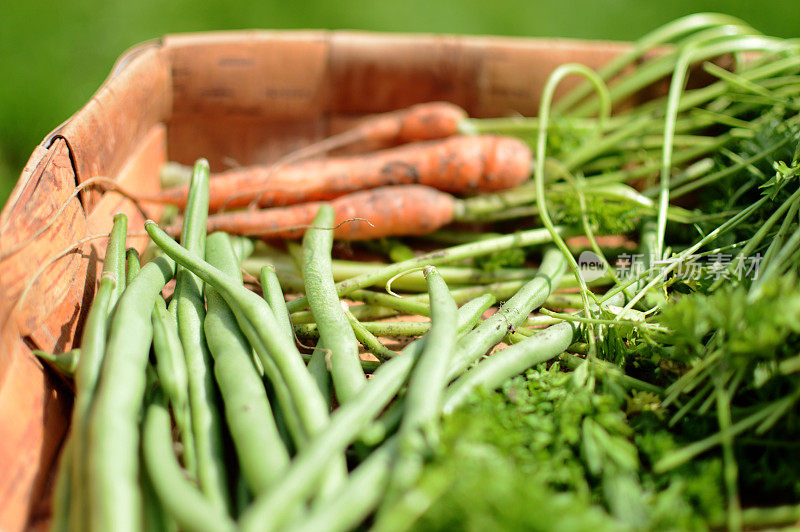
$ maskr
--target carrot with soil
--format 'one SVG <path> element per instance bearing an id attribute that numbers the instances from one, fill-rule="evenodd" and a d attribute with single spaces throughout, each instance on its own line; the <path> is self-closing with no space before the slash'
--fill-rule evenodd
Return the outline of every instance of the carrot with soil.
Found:
<path id="1" fill-rule="evenodd" d="M 353 193 L 333 200 L 330 204 L 335 212 L 335 222 L 329 228 L 335 227 L 334 238 L 346 240 L 361 240 L 401 234 L 406 235 L 425 234 L 451 221 L 458 201 L 451 196 L 428 187 L 416 185 L 405 185 L 379 188 Z M 253 211 L 239 211 L 213 215 L 208 217 L 208 232 L 223 231 L 228 233 L 269 238 L 299 238 L 311 224 L 322 203 L 311 202 L 298 205 Z M 177 226 L 168 227 L 168 233 L 175 235 L 180 231 Z"/>
<path id="2" fill-rule="evenodd" d="M 257 166 L 231 170 L 218 174 L 210 180 L 210 210 L 249 205 L 256 197 L 260 206 L 279 206 L 332 199 L 356 191 L 388 185 L 411 184 L 423 184 L 449 192 L 461 194 L 501 190 L 517 186 L 530 177 L 531 151 L 525 143 L 515 138 L 494 136 L 463 136 L 439 141 L 424 142 L 358 156 L 333 158 L 277 167 Z M 188 185 L 165 190 L 157 196 L 141 199 L 184 206 L 188 196 Z"/>

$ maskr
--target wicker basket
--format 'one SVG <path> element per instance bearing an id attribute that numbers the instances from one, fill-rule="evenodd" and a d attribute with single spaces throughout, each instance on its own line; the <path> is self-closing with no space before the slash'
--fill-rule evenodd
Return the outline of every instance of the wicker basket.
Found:
<path id="1" fill-rule="evenodd" d="M 270 161 L 289 151 L 340 131 L 362 116 L 440 99 L 461 105 L 473 116 L 535 115 L 541 87 L 555 66 L 574 60 L 598 68 L 628 45 L 620 43 L 484 37 L 431 36 L 309 31 L 246 31 L 171 36 L 138 46 L 121 57 L 109 77 L 88 104 L 36 147 L 0 217 L 0 254 L 34 234 L 68 198 L 78 184 L 93 176 L 107 176 L 130 190 L 150 193 L 158 190 L 158 167 L 168 159 L 189 163 L 202 156 L 208 158 L 214 171 L 230 165 Z M 95 239 L 49 266 L 21 303 L 15 304 L 35 271 L 55 254 L 87 236 L 109 231 L 114 212 L 127 212 L 131 231 L 141 231 L 144 219 L 131 203 L 117 194 L 84 191 L 70 201 L 53 226 L 25 248 L 0 262 L 0 515 L 0 529 L 7 531 L 44 526 L 50 513 L 49 495 L 59 449 L 67 429 L 71 404 L 71 390 L 33 357 L 31 348 L 60 352 L 74 346 L 94 290 L 105 241 Z M 130 238 L 128 244 L 142 247 L 143 238 Z"/>

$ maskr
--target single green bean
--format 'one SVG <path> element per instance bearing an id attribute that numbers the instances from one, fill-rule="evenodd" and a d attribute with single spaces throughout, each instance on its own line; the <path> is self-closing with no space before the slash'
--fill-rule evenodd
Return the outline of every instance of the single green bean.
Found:
<path id="1" fill-rule="evenodd" d="M 211 503 L 221 511 L 227 511 L 230 503 L 224 464 L 223 429 L 217 403 L 218 399 L 211 367 L 211 359 L 203 331 L 203 323 L 205 316 L 205 305 L 202 281 L 190 271 L 179 265 L 176 276 L 175 295 L 178 330 L 185 358 L 188 377 L 188 393 L 197 468 L 196 475 L 201 489 Z M 182 227 L 181 243 L 188 252 L 200 258 L 204 257 L 209 198 L 209 168 L 207 160 L 200 159 L 194 165 Z"/>
<path id="2" fill-rule="evenodd" d="M 204 329 L 209 348 L 214 358 L 214 373 L 223 399 L 228 426 L 239 460 L 240 470 L 253 494 L 262 493 L 275 483 L 289 463 L 289 455 L 279 435 L 263 384 L 254 364 L 249 343 L 237 325 L 234 315 L 220 294 L 212 287 L 206 284 L 205 291 L 208 308 L 204 323 Z M 206 260 L 232 278 L 242 281 L 237 257 L 226 233 L 214 233 L 208 237 L 206 248 Z"/>
<path id="3" fill-rule="evenodd" d="M 348 305 L 345 303 L 342 307 L 352 327 L 358 341 L 370 352 L 378 358 L 384 360 L 394 357 L 397 353 L 389 349 L 381 343 L 379 339 L 374 336 L 362 323 L 358 321 L 349 309 Z"/>
<path id="4" fill-rule="evenodd" d="M 178 430 L 183 449 L 183 462 L 187 470 L 191 472 L 196 471 L 196 464 L 195 447 L 191 425 L 191 413 L 189 408 L 188 389 L 188 377 L 183 349 L 179 336 L 177 323 L 174 316 L 168 312 L 165 301 L 160 297 L 156 299 L 152 315 L 153 329 L 153 351 L 155 356 L 158 379 L 170 403 Z"/>
<path id="5" fill-rule="evenodd" d="M 177 532 L 177 522 L 169 515 L 155 491 L 151 478 L 145 464 L 139 471 L 143 505 L 142 516 L 145 531 L 152 531 Z M 148 408 L 155 403 L 162 404 L 166 409 L 167 405 L 159 384 L 159 379 L 156 367 L 148 364 L 146 371 L 146 389 L 142 409 L 142 421 L 143 423 Z M 134 268 L 138 268 L 138 261 Z"/>
<path id="6" fill-rule="evenodd" d="M 331 391 L 331 378 L 326 361 L 327 357 L 330 352 L 325 346 L 323 341 L 320 340 L 312 353 L 307 366 L 308 371 L 316 383 L 322 395 L 330 409 L 332 396 Z"/>
<path id="7" fill-rule="evenodd" d="M 72 449 L 73 439 L 68 436 L 62 447 L 55 484 L 53 491 L 53 511 L 50 526 L 51 532 L 68 532 L 70 529 L 70 522 L 71 516 L 77 509 L 71 502 L 73 497 L 71 483 L 73 454 Z"/>
<path id="8" fill-rule="evenodd" d="M 39 350 L 33 350 L 33 354 L 45 362 L 53 369 L 61 375 L 68 379 L 72 379 L 79 362 L 80 354 L 80 348 L 76 348 L 64 353 L 58 354 L 54 354 Z"/>
<path id="9" fill-rule="evenodd" d="M 320 332 L 320 336 L 329 353 L 326 357 L 328 361 L 335 394 L 339 402 L 344 404 L 366 384 L 366 378 L 360 365 L 358 353 L 358 342 L 346 316 L 343 311 L 335 289 L 331 265 L 331 253 L 333 241 L 333 231 L 327 228 L 334 226 L 334 210 L 329 204 L 323 204 L 319 209 L 312 226 L 306 232 L 303 239 L 303 257 L 302 270 L 306 291 L 310 306 Z"/>
<path id="10" fill-rule="evenodd" d="M 401 298 L 388 294 L 364 290 L 355 290 L 348 294 L 347 300 L 358 301 L 371 305 L 394 309 L 407 314 L 426 316 L 430 316 L 430 306 L 425 302 L 421 302 L 405 298 Z"/>
<path id="11" fill-rule="evenodd" d="M 534 229 L 490 239 L 482 240 L 424 254 L 412 259 L 397 263 L 387 265 L 375 271 L 362 274 L 336 284 L 336 289 L 339 296 L 344 296 L 354 290 L 365 288 L 379 282 L 385 281 L 394 276 L 411 269 L 428 265 L 436 266 L 468 258 L 472 258 L 518 247 L 525 247 L 547 243 L 552 240 L 551 234 L 545 229 Z M 288 302 L 287 307 L 291 313 L 306 308 L 308 301 L 306 297 L 301 297 Z M 555 229 L 558 234 L 565 235 L 566 231 L 563 227 L 559 227 Z"/>
<path id="12" fill-rule="evenodd" d="M 113 291 L 109 306 L 109 322 L 117 302 L 125 288 L 126 254 L 127 222 L 127 216 L 122 213 L 117 213 L 114 217 L 111 231 L 109 237 L 103 261 L 103 272 L 113 273 L 118 281 Z"/>
<path id="13" fill-rule="evenodd" d="M 361 366 L 365 373 L 371 373 L 375 371 L 382 363 L 381 361 L 373 360 L 367 360 L 361 359 Z M 308 365 L 313 355 L 304 353 L 300 356 Z"/>
<path id="14" fill-rule="evenodd" d="M 93 530 L 139 531 L 141 520 L 141 496 L 138 485 L 139 414 L 145 390 L 145 376 L 152 336 L 151 314 L 155 299 L 174 273 L 174 262 L 164 257 L 159 257 L 146 265 L 128 286 L 118 302 L 108 337 L 100 376 L 88 420 L 92 429 L 87 431 L 88 480 L 84 485 L 92 499 L 90 522 Z M 81 360 L 87 360 L 85 345 Z"/>
<path id="15" fill-rule="evenodd" d="M 449 285 L 463 285 L 484 284 L 501 281 L 530 278 L 535 272 L 528 268 L 502 268 L 491 271 L 482 270 L 478 268 L 460 266 L 440 267 L 440 273 Z M 337 259 L 332 262 L 333 277 L 337 281 L 343 281 L 367 273 L 379 271 L 387 265 L 383 263 L 350 261 Z M 394 280 L 392 285 L 395 289 L 412 292 L 426 292 L 426 283 L 421 271 L 414 271 Z M 381 287 L 382 281 L 376 281 L 376 285 Z"/>
<path id="16" fill-rule="evenodd" d="M 398 435 L 399 439 L 397 456 L 390 478 L 389 486 L 378 514 L 378 524 L 383 513 L 417 482 L 423 465 L 425 445 L 437 446 L 438 442 L 438 419 L 440 414 L 443 391 L 447 384 L 447 371 L 456 343 L 457 321 L 457 307 L 444 281 L 434 267 L 426 267 L 425 274 L 428 284 L 431 303 L 431 329 L 425 337 L 425 342 L 419 360 L 412 372 L 405 396 L 405 410 Z"/>
<path id="17" fill-rule="evenodd" d="M 359 327 L 362 335 L 386 337 L 399 337 L 420 336 L 426 333 L 430 328 L 430 321 L 393 321 L 389 322 L 360 322 L 352 327 Z M 317 324 L 303 324 L 295 326 L 294 330 L 298 337 L 303 338 L 319 338 L 319 330 Z"/>
<path id="18" fill-rule="evenodd" d="M 441 276 L 433 267 L 425 268 L 425 276 L 427 280 L 431 299 L 431 328 L 425 338 L 425 347 L 411 377 L 406 396 L 406 412 L 401 430 L 413 430 L 424 427 L 435 420 L 440 407 L 442 390 L 445 384 L 445 377 L 456 342 L 458 308 Z M 434 435 L 428 432 L 429 437 Z"/>
<path id="19" fill-rule="evenodd" d="M 73 445 L 71 488 L 73 510 L 70 517 L 72 528 L 86 526 L 94 503 L 86 492 L 88 479 L 90 475 L 88 469 L 91 458 L 87 449 L 91 424 L 90 419 L 90 411 L 96 399 L 96 393 L 105 351 L 109 312 L 114 289 L 117 283 L 113 273 L 103 273 L 98 290 L 87 317 L 81 341 L 81 354 L 75 374 L 75 382 L 76 394 L 73 408 L 71 440 L 74 440 Z"/>
<path id="20" fill-rule="evenodd" d="M 359 321 L 381 319 L 396 316 L 399 312 L 391 308 L 375 306 L 364 304 L 350 306 L 350 311 Z M 306 325 L 313 324 L 316 329 L 316 323 L 313 314 L 309 310 L 292 313 L 290 317 L 292 323 L 296 329 L 298 325 Z"/>
<path id="21" fill-rule="evenodd" d="M 284 333 L 286 334 L 290 341 L 294 341 L 293 331 L 289 314 L 286 305 L 284 294 L 274 266 L 270 264 L 263 266 L 260 272 L 260 276 L 263 295 L 275 315 L 275 317 Z"/>
<path id="22" fill-rule="evenodd" d="M 169 515 L 157 495 L 151 479 L 145 466 L 141 472 L 141 481 L 143 497 L 143 515 L 144 531 L 177 532 L 177 524 L 170 514 Z"/>
<path id="23" fill-rule="evenodd" d="M 206 159 L 198 159 L 193 167 L 182 226 L 181 239 L 181 244 L 190 252 L 201 257 L 204 255 L 206 238 L 207 238 L 206 226 L 208 213 L 209 195 L 209 165 Z M 179 265 L 177 271 L 184 269 Z M 198 283 L 202 282 L 197 278 Z"/>
<path id="24" fill-rule="evenodd" d="M 236 255 L 239 265 L 254 252 L 255 246 L 254 241 L 247 237 L 231 235 L 230 238 L 231 244 Z"/>
<path id="25" fill-rule="evenodd" d="M 134 248 L 127 248 L 125 251 L 125 282 L 129 284 L 141 269 L 138 251 Z"/>
<path id="26" fill-rule="evenodd" d="M 172 450 L 171 430 L 169 413 L 163 405 L 153 404 L 147 408 L 143 431 L 143 454 L 145 464 L 156 494 L 168 512 L 175 520 L 181 530 L 202 532 L 211 531 L 233 531 L 236 527 L 229 517 L 215 506 L 208 503 L 204 495 L 185 478 Z"/>

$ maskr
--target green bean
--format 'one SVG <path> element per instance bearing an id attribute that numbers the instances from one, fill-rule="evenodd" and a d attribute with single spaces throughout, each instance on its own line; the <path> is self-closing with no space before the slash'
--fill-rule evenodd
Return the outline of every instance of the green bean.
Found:
<path id="1" fill-rule="evenodd" d="M 189 252 L 202 257 L 205 250 L 205 242 L 207 237 L 206 230 L 209 196 L 209 165 L 206 159 L 198 159 L 193 168 L 182 226 L 181 243 Z M 179 265 L 177 271 L 185 269 Z M 199 285 L 201 282 L 198 278 L 196 281 Z"/>
<path id="2" fill-rule="evenodd" d="M 205 316 L 205 302 L 203 298 L 203 282 L 190 271 L 179 265 L 176 276 L 175 295 L 178 330 L 185 358 L 188 377 L 188 393 L 197 469 L 196 474 L 201 489 L 212 504 L 222 511 L 227 510 L 229 503 L 224 465 L 223 430 L 217 406 L 217 398 L 211 367 L 211 359 L 203 332 L 203 323 Z M 201 159 L 196 162 L 193 170 L 183 222 L 181 242 L 187 252 L 201 258 L 205 255 L 206 230 L 209 196 L 209 169 L 207 161 Z"/>
<path id="3" fill-rule="evenodd" d="M 545 252 L 539 271 L 533 279 L 527 283 L 493 315 L 484 321 L 474 330 L 459 341 L 448 374 L 449 379 L 455 378 L 469 365 L 495 345 L 511 330 L 521 324 L 536 307 L 540 306 L 557 286 L 560 278 L 566 267 L 566 262 L 559 250 L 552 248 Z"/>
<path id="4" fill-rule="evenodd" d="M 358 325 L 353 325 L 354 329 L 359 326 L 359 331 L 356 335 L 360 342 L 359 334 L 364 335 L 384 337 L 399 337 L 420 336 L 426 333 L 430 328 L 430 321 L 393 321 L 385 322 L 381 321 L 379 322 L 358 322 Z M 295 326 L 294 330 L 298 337 L 303 338 L 319 338 L 319 330 L 317 324 L 304 324 Z"/>
<path id="5" fill-rule="evenodd" d="M 106 345 L 101 374 L 88 420 L 92 429 L 87 432 L 88 481 L 84 485 L 91 495 L 91 530 L 139 530 L 141 495 L 138 488 L 138 448 L 139 442 L 138 417 L 145 390 L 145 373 L 152 336 L 151 316 L 156 297 L 174 274 L 174 263 L 162 256 L 145 265 L 128 286 L 117 304 Z M 81 361 L 89 360 L 84 344 Z M 76 378 L 82 373 L 80 364 Z"/>
<path id="6" fill-rule="evenodd" d="M 214 373 L 223 399 L 228 426 L 239 460 L 240 469 L 252 493 L 257 494 L 265 491 L 278 479 L 289 462 L 289 455 L 279 435 L 263 384 L 254 364 L 249 343 L 237 325 L 234 315 L 220 294 L 212 287 L 206 284 L 205 291 L 208 308 L 204 323 L 204 329 L 209 348 L 214 358 Z M 226 233 L 214 233 L 208 237 L 206 249 L 206 260 L 234 279 L 242 280 L 236 255 Z"/>
<path id="7" fill-rule="evenodd" d="M 280 370 L 274 360 L 269 357 L 265 345 L 259 336 L 259 332 L 236 307 L 231 307 L 229 302 L 229 307 L 233 312 L 238 325 L 253 348 L 264 370 L 268 383 L 272 388 L 278 401 L 278 410 L 282 415 L 296 447 L 301 447 L 305 445 L 309 436 L 309 430 L 308 420 L 303 417 L 303 410 L 304 404 L 295 397 L 284 379 Z M 329 409 L 325 400 L 326 414 Z M 290 345 L 295 346 L 294 341 Z"/>
<path id="8" fill-rule="evenodd" d="M 457 318 L 457 307 L 443 279 L 433 267 L 426 267 L 425 274 L 428 284 L 431 303 L 431 329 L 425 337 L 425 343 L 417 363 L 412 372 L 405 396 L 405 410 L 398 434 L 398 452 L 393 466 L 387 491 L 377 517 L 376 526 L 381 527 L 381 516 L 399 500 L 406 491 L 416 483 L 423 465 L 423 455 L 426 445 L 436 446 L 438 442 L 438 420 L 440 413 L 443 391 L 447 384 L 447 370 L 456 344 Z"/>
<path id="9" fill-rule="evenodd" d="M 126 283 L 130 283 L 139 272 L 141 268 L 138 251 L 132 247 L 125 250 L 125 277 Z"/>
<path id="10" fill-rule="evenodd" d="M 332 381 L 329 366 L 329 355 L 331 351 L 325 347 L 324 341 L 320 341 L 314 350 L 307 366 L 308 371 L 319 387 L 320 392 L 327 403 L 329 410 L 332 405 L 332 395 L 331 391 Z M 337 456 L 335 460 L 326 466 L 326 473 L 321 480 L 317 501 L 328 499 L 336 493 L 345 480 L 347 473 L 346 464 L 343 455 Z M 359 367 L 362 371 L 359 358 Z"/>
<path id="11" fill-rule="evenodd" d="M 269 264 L 261 268 L 260 275 L 263 295 L 275 315 L 276 319 L 284 332 L 288 337 L 290 341 L 294 342 L 294 335 L 282 288 L 273 265 Z"/>
<path id="12" fill-rule="evenodd" d="M 343 296 L 354 290 L 368 287 L 377 282 L 385 281 L 394 276 L 410 269 L 427 265 L 436 266 L 468 258 L 472 258 L 518 247 L 524 247 L 547 243 L 553 239 L 547 229 L 535 229 L 457 246 L 424 254 L 412 259 L 388 265 L 375 271 L 365 273 L 336 284 L 336 289 L 339 296 Z M 287 303 L 287 307 L 291 313 L 303 309 L 308 305 L 307 297 L 301 297 Z M 564 227 L 558 227 L 555 231 L 559 234 L 566 235 Z"/>
<path id="13" fill-rule="evenodd" d="M 464 285 L 485 284 L 494 282 L 523 279 L 531 277 L 535 272 L 528 268 L 502 268 L 490 271 L 462 266 L 445 267 L 440 268 L 440 273 L 447 283 L 451 285 Z M 333 278 L 338 281 L 343 281 L 367 273 L 381 270 L 387 265 L 383 263 L 336 260 L 332 262 Z M 414 271 L 396 279 L 392 284 L 396 289 L 412 292 L 426 292 L 426 282 L 421 271 Z M 377 280 L 376 284 L 380 286 L 383 282 Z"/>
<path id="14" fill-rule="evenodd" d="M 405 407 L 405 399 L 401 398 L 396 401 L 371 425 L 369 433 L 361 437 L 366 445 L 376 445 L 400 424 Z M 458 309 L 457 316 L 457 334 L 459 338 L 468 333 L 481 319 L 486 310 L 494 304 L 495 300 L 492 295 L 487 294 L 467 302 Z"/>
<path id="15" fill-rule="evenodd" d="M 73 438 L 67 437 L 62 447 L 55 484 L 53 491 L 53 511 L 51 519 L 50 528 L 51 532 L 69 532 L 71 515 L 78 509 L 71 502 L 73 498 L 71 484 L 73 452 L 72 450 Z"/>
<path id="16" fill-rule="evenodd" d="M 238 263 L 240 264 L 253 253 L 255 246 L 254 242 L 249 238 L 241 236 L 230 236 L 231 245 L 237 258 Z"/>
<path id="17" fill-rule="evenodd" d="M 127 234 L 127 217 L 123 214 L 117 214 L 114 218 L 105 254 L 100 284 L 87 316 L 81 338 L 81 354 L 74 373 L 75 396 L 72 417 L 72 428 L 70 439 L 74 440 L 72 444 L 71 489 L 73 510 L 70 519 L 70 528 L 79 530 L 88 528 L 93 503 L 87 493 L 90 475 L 89 468 L 91 457 L 87 448 L 89 444 L 90 410 L 93 406 L 106 350 L 107 335 L 116 313 L 114 309 L 120 305 L 117 288 L 120 284 L 125 289 L 125 242 Z"/>
<path id="18" fill-rule="evenodd" d="M 395 316 L 400 313 L 392 308 L 374 306 L 370 305 L 359 304 L 350 306 L 350 311 L 357 320 L 376 320 Z M 304 325 L 313 324 L 316 329 L 316 323 L 311 312 L 306 310 L 293 313 L 290 316 L 291 321 L 295 328 L 299 325 Z"/>
<path id="19" fill-rule="evenodd" d="M 440 273 L 449 285 L 482 284 L 526 278 L 530 277 L 533 273 L 529 268 L 502 268 L 492 271 L 487 271 L 472 267 L 460 266 L 445 267 L 440 267 Z M 256 276 L 265 263 L 273 264 L 282 283 L 286 281 L 293 276 L 299 276 L 299 270 L 292 259 L 273 252 L 266 255 L 257 255 L 243 262 L 243 269 Z M 334 279 L 337 283 L 357 276 L 379 272 L 388 265 L 380 262 L 364 262 L 335 259 L 330 262 Z M 426 288 L 425 280 L 420 271 L 413 271 L 393 281 L 393 285 L 397 290 L 412 292 L 424 292 Z M 298 255 L 299 246 L 290 242 L 289 248 L 293 257 Z M 378 287 L 383 287 L 385 279 L 377 279 L 371 285 Z M 302 264 L 302 259 L 298 256 L 298 263 Z M 474 236 L 470 241 L 474 242 L 477 238 Z"/>
<path id="20" fill-rule="evenodd" d="M 328 408 L 315 383 L 309 374 L 296 347 L 283 333 L 268 304 L 261 298 L 237 283 L 227 275 L 183 249 L 152 221 L 147 221 L 145 225 L 146 230 L 153 240 L 166 254 L 194 272 L 218 291 L 235 313 L 237 321 L 264 365 L 266 372 L 268 367 L 274 367 L 286 385 L 303 426 L 310 435 L 319 431 L 329 422 Z"/>
<path id="21" fill-rule="evenodd" d="M 458 309 L 457 320 L 457 334 L 460 336 L 469 332 L 481 319 L 483 315 L 496 301 L 495 297 L 491 294 L 484 294 L 466 302 Z"/>
<path id="22" fill-rule="evenodd" d="M 332 500 L 326 504 L 313 508 L 307 519 L 302 522 L 289 527 L 290 532 L 315 532 L 322 530 L 329 532 L 343 532 L 355 529 L 379 503 L 384 493 L 388 482 L 390 469 L 396 445 L 396 438 L 392 438 L 369 455 L 352 473 L 349 481 Z"/>
<path id="23" fill-rule="evenodd" d="M 308 371 L 316 383 L 323 397 L 330 408 L 331 404 L 331 380 L 330 373 L 327 366 L 326 360 L 327 356 L 330 351 L 324 346 L 324 342 L 320 340 L 312 353 L 307 366 Z"/>
<path id="24" fill-rule="evenodd" d="M 431 301 L 431 328 L 425 338 L 425 345 L 419 360 L 412 374 L 406 395 L 406 411 L 400 431 L 409 431 L 421 429 L 426 433 L 426 437 L 434 443 L 438 437 L 429 425 L 435 421 L 441 406 L 442 392 L 445 385 L 448 366 L 456 343 L 457 321 L 457 307 L 451 296 L 443 279 L 433 267 L 429 267 L 424 271 L 428 282 Z"/>
<path id="25" fill-rule="evenodd" d="M 210 505 L 204 495 L 187 480 L 173 454 L 169 413 L 163 405 L 153 404 L 147 408 L 143 431 L 143 452 L 145 464 L 156 494 L 170 515 L 174 518 L 181 530 L 202 532 L 209 531 L 233 531 L 235 526 L 228 516 L 222 512 L 214 505 Z"/>
<path id="26" fill-rule="evenodd" d="M 573 341 L 575 328 L 571 323 L 563 322 L 552 326 L 483 360 L 464 374 L 448 387 L 442 411 L 446 415 L 456 409 L 476 389 L 492 390 L 501 385 L 510 378 L 523 372 L 529 368 L 554 357 L 565 351 Z"/>
<path id="27" fill-rule="evenodd" d="M 385 346 L 360 322 L 353 316 L 346 303 L 342 307 L 352 327 L 357 340 L 370 352 L 378 358 L 384 360 L 397 356 L 395 352 L 390 350 Z"/>
<path id="28" fill-rule="evenodd" d="M 348 444 L 357 438 L 371 421 L 396 394 L 406 379 L 422 351 L 424 343 L 421 339 L 408 345 L 400 355 L 381 365 L 362 389 L 353 399 L 335 411 L 328 426 L 311 440 L 308 446 L 300 451 L 284 476 L 284 481 L 268 493 L 258 497 L 240 520 L 241 529 L 246 532 L 250 530 L 274 530 L 283 526 L 288 516 L 287 507 L 308 495 L 315 488 L 314 483 L 329 460 L 344 451 Z M 459 330 L 470 328 L 492 302 L 488 296 L 459 308 L 457 317 Z"/>
<path id="29" fill-rule="evenodd" d="M 426 316 L 430 316 L 430 309 L 428 303 L 406 298 L 400 298 L 392 295 L 364 290 L 355 290 L 348 294 L 348 299 L 365 303 L 371 305 L 389 308 L 408 314 Z"/>
<path id="30" fill-rule="evenodd" d="M 178 332 L 177 323 L 173 315 L 168 312 L 165 301 L 161 298 L 156 298 L 152 316 L 153 328 L 153 347 L 156 363 L 156 369 L 159 381 L 170 403 L 183 447 L 183 461 L 188 472 L 196 471 L 196 459 L 188 397 L 188 378 L 184 355 Z"/>
<path id="31" fill-rule="evenodd" d="M 330 423 L 309 442 L 308 446 L 300 451 L 285 474 L 283 481 L 267 493 L 257 498 L 251 507 L 241 518 L 240 525 L 243 532 L 276 530 L 283 526 L 289 516 L 287 509 L 311 494 L 316 487 L 315 483 L 324 471 L 331 458 L 343 453 L 346 448 L 395 395 L 404 381 L 417 359 L 421 350 L 421 344 L 414 343 L 412 348 L 405 348 L 407 352 L 381 365 L 363 388 L 345 404 L 339 407 L 332 416 Z"/>
<path id="32" fill-rule="evenodd" d="M 143 504 L 142 516 L 145 531 L 177 531 L 177 523 L 167 512 L 156 493 L 151 477 L 145 465 L 140 469 L 139 473 Z M 142 409 L 142 423 L 145 417 L 147 409 L 154 404 L 162 404 L 167 407 L 165 400 L 162 393 L 163 389 L 159 387 L 158 371 L 154 365 L 148 365 L 146 371 L 146 389 Z M 138 268 L 138 257 L 134 266 L 134 268 Z"/>
<path id="33" fill-rule="evenodd" d="M 367 360 L 361 359 L 361 365 L 363 370 L 367 373 L 371 373 L 375 371 L 382 363 L 376 360 Z M 301 358 L 308 364 L 312 358 L 312 354 L 301 353 Z"/>
<path id="34" fill-rule="evenodd" d="M 504 300 L 514 295 L 525 285 L 527 281 L 510 281 L 497 283 L 452 289 L 451 294 L 458 305 L 462 304 L 480 296 L 490 294 L 498 300 Z M 369 320 L 379 320 L 397 315 L 398 311 L 391 308 L 367 305 L 352 305 L 349 310 L 357 319 L 363 323 Z M 424 305 L 425 309 L 429 309 L 427 302 L 427 293 L 399 298 L 388 296 L 403 304 Z M 301 311 L 292 314 L 291 319 L 296 329 L 298 325 L 314 324 L 314 319 L 310 311 Z M 563 285 L 569 285 L 571 277 L 563 280 Z M 381 331 L 372 330 L 373 334 L 377 334 Z M 414 312 L 414 314 L 427 315 L 429 311 L 423 314 Z M 396 333 L 402 336 L 400 328 Z M 302 327 L 300 331 L 307 332 Z M 413 313 L 409 309 L 407 313 Z"/>
<path id="35" fill-rule="evenodd" d="M 303 255 L 302 270 L 307 295 L 312 313 L 315 318 L 322 340 L 329 352 L 327 359 L 335 393 L 339 403 L 345 403 L 359 391 L 367 381 L 359 362 L 357 339 L 342 309 L 335 289 L 331 267 L 331 253 L 333 241 L 333 231 L 329 229 L 334 223 L 334 209 L 329 205 L 323 203 L 314 219 L 312 227 L 307 230 L 303 239 Z"/>
<path id="36" fill-rule="evenodd" d="M 151 478 L 145 466 L 141 473 L 141 482 L 143 498 L 143 515 L 144 531 L 177 532 L 177 524 L 170 514 L 169 515 L 157 495 Z"/>
<path id="37" fill-rule="evenodd" d="M 73 378 L 80 356 L 80 348 L 76 348 L 64 353 L 58 354 L 49 353 L 39 350 L 33 350 L 33 354 L 47 363 L 47 365 L 66 378 L 71 379 Z"/>
<path id="38" fill-rule="evenodd" d="M 126 284 L 123 280 L 126 280 L 126 254 L 127 218 L 125 214 L 121 213 L 117 213 L 114 217 L 111 231 L 109 237 L 103 261 L 103 272 L 113 273 L 118 281 L 113 291 L 109 305 L 109 321 L 117 302 L 125 288 Z"/>

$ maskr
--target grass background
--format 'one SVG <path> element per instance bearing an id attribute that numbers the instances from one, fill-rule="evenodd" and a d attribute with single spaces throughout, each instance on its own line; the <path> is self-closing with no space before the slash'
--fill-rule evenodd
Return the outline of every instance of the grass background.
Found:
<path id="1" fill-rule="evenodd" d="M 169 33 L 223 29 L 267 28 L 285 29 L 298 28 L 356 29 L 362 30 L 564 37 L 632 40 L 660 25 L 685 14 L 704 11 L 717 11 L 739 16 L 764 33 L 784 37 L 800 36 L 800 0 L 568 0 L 560 2 L 549 0 L 329 0 L 260 1 L 208 0 L 203 2 L 151 0 L 63 0 L 59 2 L 6 2 L 0 11 L 0 206 L 4 203 L 30 153 L 38 142 L 51 130 L 81 107 L 90 97 L 108 73 L 116 57 L 133 44 Z"/>

